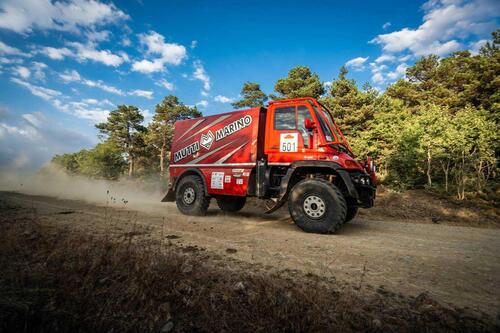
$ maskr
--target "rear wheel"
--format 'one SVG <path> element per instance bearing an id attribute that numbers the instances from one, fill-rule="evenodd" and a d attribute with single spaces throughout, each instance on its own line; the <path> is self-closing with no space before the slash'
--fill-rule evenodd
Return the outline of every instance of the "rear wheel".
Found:
<path id="1" fill-rule="evenodd" d="M 246 202 L 246 197 L 232 196 L 220 196 L 216 198 L 217 202 L 218 205 L 221 210 L 227 212 L 236 212 L 241 210 L 244 206 Z"/>
<path id="2" fill-rule="evenodd" d="M 337 187 L 323 179 L 305 179 L 296 184 L 291 191 L 288 202 L 289 210 L 291 216 L 295 223 L 302 229 L 307 232 L 322 233 L 334 233 L 344 222 L 346 217 L 347 207 L 345 199 L 343 195 Z"/>
<path id="3" fill-rule="evenodd" d="M 348 206 L 347 209 L 346 218 L 344 223 L 346 223 L 350 221 L 356 217 L 358 211 L 358 207 L 356 206 Z"/>
<path id="4" fill-rule="evenodd" d="M 176 203 L 179 210 L 185 215 L 202 216 L 206 214 L 210 202 L 210 198 L 206 196 L 206 192 L 205 187 L 200 177 L 195 175 L 191 175 L 183 178 L 179 181 L 176 192 Z"/>

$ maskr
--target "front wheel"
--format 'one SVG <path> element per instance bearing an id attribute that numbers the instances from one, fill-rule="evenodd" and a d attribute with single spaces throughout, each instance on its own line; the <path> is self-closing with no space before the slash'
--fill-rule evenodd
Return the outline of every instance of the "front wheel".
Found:
<path id="1" fill-rule="evenodd" d="M 335 232 L 344 222 L 346 217 L 347 207 L 345 199 L 342 193 L 336 186 L 325 180 L 321 179 L 306 179 L 297 183 L 293 188 L 289 196 L 288 205 L 290 214 L 296 225 L 306 232 L 321 233 L 323 234 Z"/>
<path id="2" fill-rule="evenodd" d="M 176 204 L 179 210 L 185 215 L 202 216 L 206 214 L 210 202 L 210 198 L 206 196 L 205 187 L 200 177 L 193 175 L 182 178 L 179 182 L 176 192 Z"/>
<path id="3" fill-rule="evenodd" d="M 347 209 L 346 218 L 344 223 L 346 223 L 354 219 L 357 214 L 358 210 L 358 207 L 356 206 L 348 206 Z"/>

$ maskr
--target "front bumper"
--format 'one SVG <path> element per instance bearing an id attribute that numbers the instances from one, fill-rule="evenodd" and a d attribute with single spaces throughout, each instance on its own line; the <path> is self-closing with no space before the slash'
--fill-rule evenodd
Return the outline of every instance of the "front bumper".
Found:
<path id="1" fill-rule="evenodd" d="M 357 197 L 358 205 L 363 208 L 371 208 L 374 204 L 374 200 L 376 196 L 376 187 L 373 183 L 369 175 L 359 172 L 354 173 L 350 173 L 350 177 L 353 185 L 358 195 Z"/>

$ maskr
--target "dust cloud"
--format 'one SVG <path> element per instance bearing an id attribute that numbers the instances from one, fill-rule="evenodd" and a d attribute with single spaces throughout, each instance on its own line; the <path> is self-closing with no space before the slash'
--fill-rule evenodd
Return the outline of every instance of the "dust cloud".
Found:
<path id="1" fill-rule="evenodd" d="M 13 191 L 26 194 L 51 196 L 63 199 L 77 200 L 81 200 L 100 205 L 104 205 L 150 211 L 153 207 L 164 206 L 164 204 L 159 203 L 165 194 L 160 190 L 161 184 L 159 180 L 153 182 L 123 179 L 118 181 L 113 181 L 90 179 L 86 177 L 68 174 L 59 167 L 52 164 L 48 164 L 38 171 L 32 174 L 17 174 L 13 172 L 4 172 L 0 173 L 0 190 L 5 191 Z"/>

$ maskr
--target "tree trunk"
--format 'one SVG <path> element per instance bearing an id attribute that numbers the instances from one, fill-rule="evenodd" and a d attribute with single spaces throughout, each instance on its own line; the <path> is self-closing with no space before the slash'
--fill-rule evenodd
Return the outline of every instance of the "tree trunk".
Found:
<path id="1" fill-rule="evenodd" d="M 134 162 L 132 156 L 129 155 L 129 168 L 128 175 L 130 179 L 133 175 L 134 167 Z"/>
<path id="2" fill-rule="evenodd" d="M 445 190 L 447 194 L 448 192 L 448 182 L 449 176 L 450 160 L 446 161 L 446 166 L 442 161 L 441 163 L 443 171 L 445 175 Z"/>
<path id="3" fill-rule="evenodd" d="M 428 186 L 430 187 L 432 186 L 431 171 L 431 166 L 432 160 L 431 151 L 430 147 L 428 147 L 427 152 L 427 176 Z"/>
<path id="4" fill-rule="evenodd" d="M 163 146 L 161 147 L 160 156 L 160 175 L 163 176 L 164 174 L 164 167 L 165 151 L 165 146 Z"/>
<path id="5" fill-rule="evenodd" d="M 166 142 L 167 138 L 166 137 L 166 133 L 163 133 L 163 139 L 160 154 L 160 175 L 163 176 L 164 174 L 164 165 L 166 146 Z"/>

